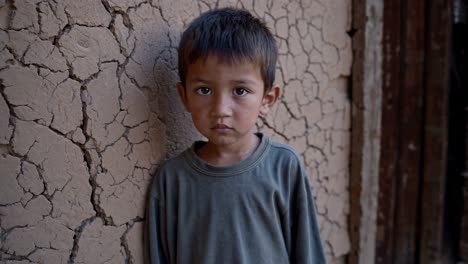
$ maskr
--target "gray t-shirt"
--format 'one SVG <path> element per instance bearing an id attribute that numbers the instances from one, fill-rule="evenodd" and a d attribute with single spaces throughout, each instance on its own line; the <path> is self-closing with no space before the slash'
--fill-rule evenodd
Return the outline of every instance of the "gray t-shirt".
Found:
<path id="1" fill-rule="evenodd" d="M 204 142 L 195 142 L 193 146 L 178 156 L 165 162 L 155 176 L 151 188 L 148 212 L 148 232 L 150 257 L 151 263 L 213 264 L 228 263 L 242 264 L 319 263 L 326 263 L 320 238 L 315 209 L 307 176 L 298 156 L 289 146 L 272 141 L 269 137 L 258 134 L 261 143 L 247 159 L 230 166 L 211 166 L 198 157 L 195 152 Z"/>

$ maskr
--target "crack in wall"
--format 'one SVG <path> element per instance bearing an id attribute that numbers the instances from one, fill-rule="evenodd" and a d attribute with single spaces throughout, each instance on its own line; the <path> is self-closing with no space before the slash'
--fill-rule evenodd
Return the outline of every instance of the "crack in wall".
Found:
<path id="1" fill-rule="evenodd" d="M 112 225 L 112 219 L 108 216 L 106 214 L 104 210 L 99 203 L 99 198 L 100 188 L 96 181 L 97 174 L 99 169 L 97 168 L 92 168 L 94 162 L 93 161 L 92 156 L 89 151 L 85 144 L 78 144 L 82 150 L 89 174 L 90 175 L 89 180 L 92 190 L 90 200 L 97 217 L 101 218 L 107 225 Z M 88 100 L 86 96 L 87 85 L 93 80 L 97 78 L 100 72 L 94 74 L 82 83 L 81 88 L 81 97 L 82 107 L 83 119 L 82 123 L 80 127 L 85 137 L 85 143 L 94 142 L 94 145 L 96 145 L 95 139 L 92 136 L 88 135 L 88 126 L 89 118 L 87 112 L 87 106 Z M 75 250 L 71 253 L 76 255 Z M 96 165 L 100 168 L 100 163 Z"/>
<path id="2" fill-rule="evenodd" d="M 95 217 L 94 217 L 84 220 L 80 226 L 74 230 L 73 245 L 71 252 L 71 253 L 68 259 L 67 264 L 71 264 L 75 263 L 74 260 L 75 262 L 76 255 L 79 249 L 79 241 L 84 228 L 88 225 L 93 221 L 94 221 Z"/>
<path id="3" fill-rule="evenodd" d="M 129 233 L 129 232 L 137 222 L 141 222 L 144 220 L 141 218 L 137 218 L 130 221 L 126 224 L 127 227 L 125 231 L 122 235 L 120 239 L 122 248 L 124 248 L 125 254 L 125 263 L 128 264 L 137 264 L 133 262 L 135 258 L 136 257 L 132 256 L 132 251 L 131 253 L 130 247 L 127 240 L 127 236 Z"/>
<path id="4" fill-rule="evenodd" d="M 15 12 L 16 8 L 14 4 L 15 1 L 13 0 L 6 0 L 5 3 L 7 5 L 5 5 L 8 10 L 7 15 L 7 28 L 12 28 L 12 19 L 15 15 Z"/>

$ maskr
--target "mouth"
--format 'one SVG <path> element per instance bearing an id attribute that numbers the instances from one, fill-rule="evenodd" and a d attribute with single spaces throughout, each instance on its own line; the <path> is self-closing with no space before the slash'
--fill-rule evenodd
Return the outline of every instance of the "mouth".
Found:
<path id="1" fill-rule="evenodd" d="M 231 130 L 232 128 L 224 124 L 217 124 L 212 127 L 213 130 L 224 131 Z"/>

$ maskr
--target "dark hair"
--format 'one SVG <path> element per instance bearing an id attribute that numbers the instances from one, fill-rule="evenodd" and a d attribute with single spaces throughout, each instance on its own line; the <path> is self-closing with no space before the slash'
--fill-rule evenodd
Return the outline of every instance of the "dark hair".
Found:
<path id="1" fill-rule="evenodd" d="M 205 12 L 193 21 L 183 33 L 180 42 L 178 50 L 178 59 L 179 75 L 183 86 L 185 87 L 188 65 L 199 59 L 203 59 L 210 55 L 214 55 L 223 60 L 229 63 L 235 63 L 240 61 L 247 60 L 259 66 L 261 71 L 261 75 L 265 85 L 264 89 L 266 93 L 273 85 L 275 77 L 275 69 L 278 51 L 276 43 L 272 34 L 266 26 L 264 22 L 252 15 L 246 10 L 230 8 L 223 8 Z"/>

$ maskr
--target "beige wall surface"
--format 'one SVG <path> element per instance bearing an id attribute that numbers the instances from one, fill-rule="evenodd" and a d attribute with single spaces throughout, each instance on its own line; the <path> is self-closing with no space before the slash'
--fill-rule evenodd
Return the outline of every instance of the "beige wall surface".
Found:
<path id="1" fill-rule="evenodd" d="M 143 263 L 142 238 L 146 194 L 151 175 L 163 160 L 178 153 L 199 137 L 190 123 L 190 116 L 184 111 L 176 94 L 175 83 L 178 79 L 176 67 L 176 50 L 181 32 L 189 21 L 205 10 L 225 6 L 245 7 L 265 20 L 277 37 L 280 52 L 276 82 L 285 88 L 281 101 L 270 115 L 258 123 L 258 128 L 279 141 L 291 144 L 304 159 L 315 196 L 322 239 L 329 259 L 332 263 L 342 262 L 350 249 L 347 221 L 349 208 L 348 189 L 349 167 L 350 103 L 347 89 L 351 66 L 351 41 L 346 32 L 350 26 L 350 0 L 251 1 L 91 0 L 46 1 L 42 0 L 0 0 L 0 262 L 5 263 Z"/>

